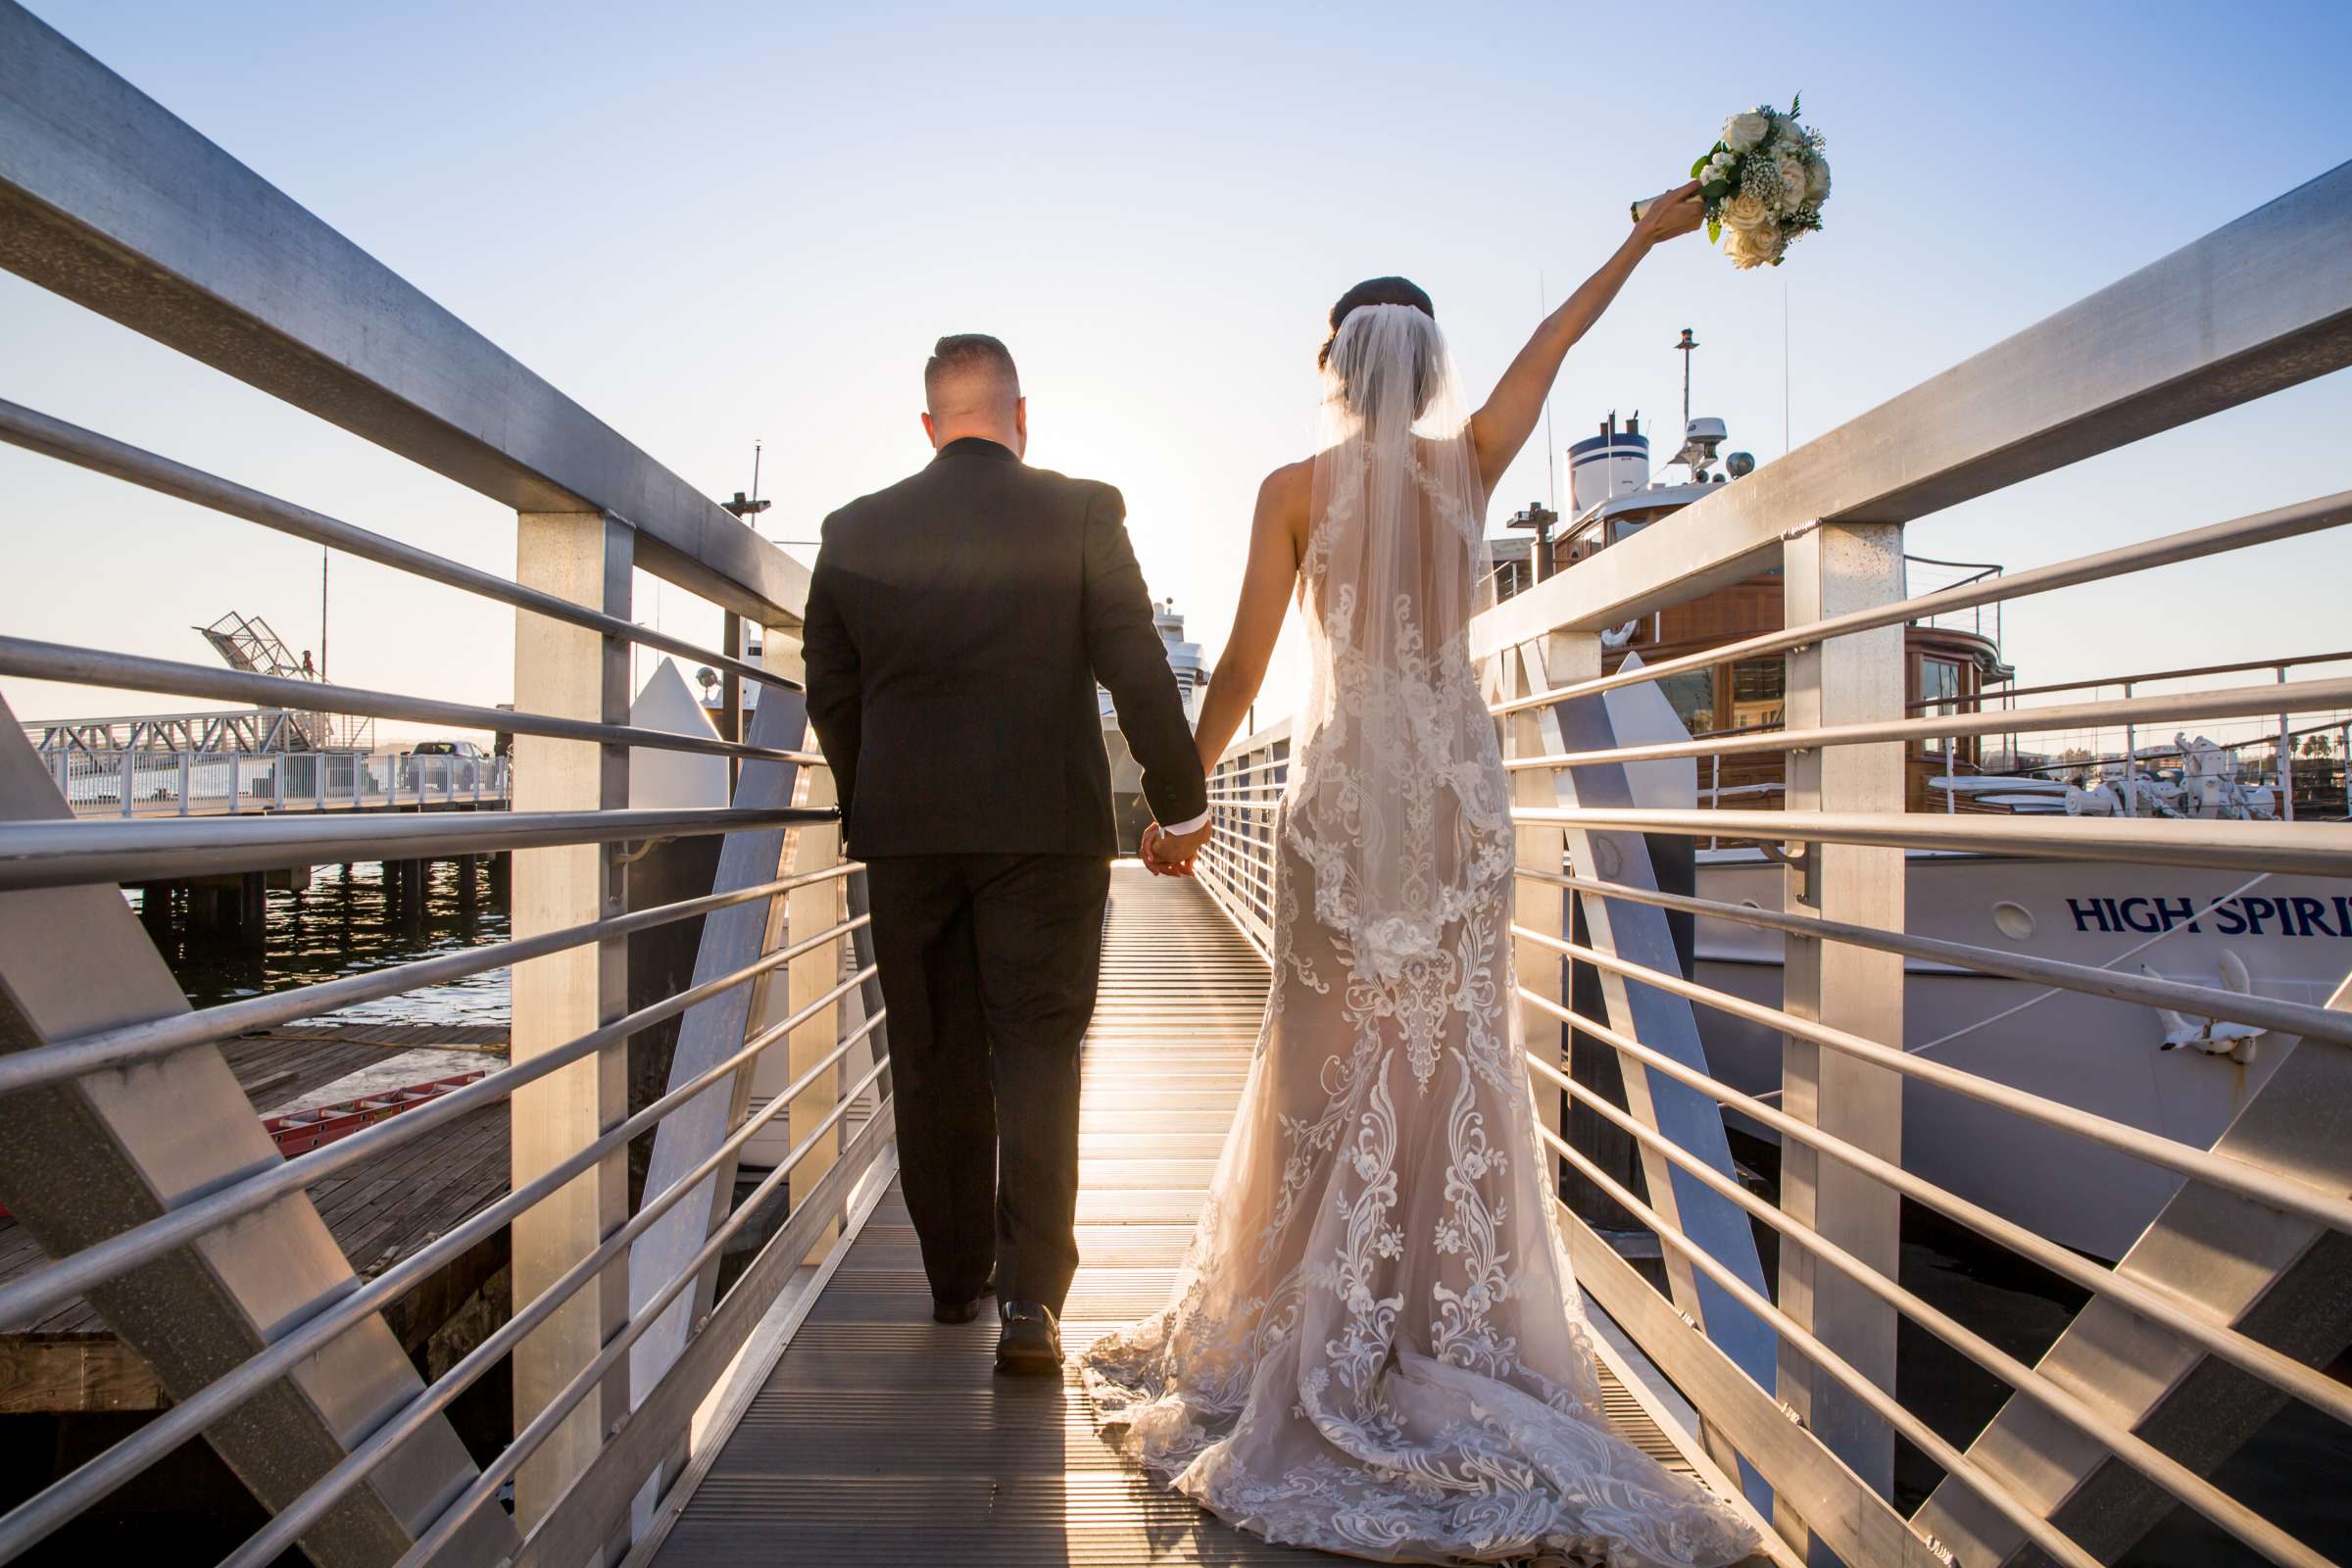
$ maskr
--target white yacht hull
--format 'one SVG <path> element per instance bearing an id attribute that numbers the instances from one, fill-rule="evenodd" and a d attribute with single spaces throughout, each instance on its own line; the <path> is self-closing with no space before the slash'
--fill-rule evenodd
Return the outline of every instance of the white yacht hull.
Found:
<path id="1" fill-rule="evenodd" d="M 2342 881 L 1959 855 L 1908 856 L 1907 925 L 1911 933 L 2057 959 L 2221 987 L 2234 957 L 2257 995 L 2324 1004 L 2352 965 L 2352 891 Z M 2294 1037 L 2259 1036 L 2246 1063 L 2191 1046 L 2161 1050 L 2170 1026 L 2153 1008 L 1907 960 L 1905 1046 L 1933 1058 L 2199 1148 L 2210 1146 L 2296 1042 Z M 2080 1138 L 1914 1081 L 1907 1085 L 1901 1137 L 1906 1168 L 2065 1244 L 2105 1258 L 2120 1257 L 2180 1183 L 2175 1175 Z M 1717 918 L 1696 923 L 1697 981 L 1775 1006 L 1783 1000 L 1781 935 Z M 1721 1079 L 1753 1095 L 1778 1093 L 1783 1037 L 1703 1006 L 1696 1009 L 1711 1067 Z M 1750 850 L 1700 854 L 1695 892 L 1703 898 L 1780 909 L 1785 872 Z M 2190 927 L 2188 913 L 2219 904 Z"/>

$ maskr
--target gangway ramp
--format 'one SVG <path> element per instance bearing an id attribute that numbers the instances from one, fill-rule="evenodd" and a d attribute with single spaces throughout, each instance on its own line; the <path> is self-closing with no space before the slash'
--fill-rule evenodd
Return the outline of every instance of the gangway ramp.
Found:
<path id="1" fill-rule="evenodd" d="M 993 1312 L 966 1326 L 936 1325 L 910 1221 L 895 1182 L 858 1232 L 724 1444 L 680 1484 L 684 1503 L 631 1560 L 674 1568 L 922 1563 L 1093 1568 L 1151 1563 L 1283 1564 L 1350 1560 L 1263 1544 L 1159 1490 L 1097 1435 L 1088 1396 L 1073 1371 L 1058 1384 L 995 1376 Z M 1161 1305 L 1170 1291 L 1248 1070 L 1266 991 L 1264 962 L 1197 885 L 1121 864 L 1114 875 L 1100 1004 L 1085 1050 L 1079 1214 L 1081 1264 L 1064 1319 L 1064 1345 L 1073 1354 L 1094 1339 Z M 1687 1472 L 1690 1461 L 1605 1363 L 1604 1397 L 1619 1435 Z"/>

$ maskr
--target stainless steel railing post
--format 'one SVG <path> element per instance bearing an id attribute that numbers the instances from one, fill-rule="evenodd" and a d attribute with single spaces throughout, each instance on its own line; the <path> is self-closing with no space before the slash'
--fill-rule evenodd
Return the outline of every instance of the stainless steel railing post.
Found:
<path id="1" fill-rule="evenodd" d="M 630 700 L 628 645 L 591 630 L 520 611 L 516 612 L 514 698 L 517 710 L 625 724 Z M 526 960 L 512 970 L 512 1058 L 519 1064 L 628 1011 L 626 939 Z M 520 1186 L 589 1143 L 626 1113 L 626 1042 L 614 1041 L 596 1054 L 517 1089 L 511 1102 L 514 1185 Z M 616 517 L 592 513 L 519 514 L 516 578 L 520 583 L 625 619 L 629 613 L 635 537 Z M 552 1285 L 626 1218 L 626 1155 L 615 1152 L 552 1200 L 515 1218 L 512 1243 L 514 1300 L 529 1301 Z M 514 852 L 511 900 L 513 932 L 517 938 L 626 912 L 623 845 L 565 845 Z M 624 1263 L 611 1268 L 517 1346 L 513 1369 L 516 1429 L 529 1423 L 625 1323 L 629 1312 Z M 628 803 L 629 756 L 627 747 L 516 734 L 521 780 L 516 809 L 616 809 Z M 625 1364 L 582 1402 L 515 1477 L 514 1522 L 526 1532 L 593 1458 L 607 1429 L 628 1410 Z M 421 807 L 424 781 L 418 767 L 416 792 Z"/>
<path id="2" fill-rule="evenodd" d="M 1895 719 L 1905 712 L 1907 653 L 1900 625 L 1830 639 L 1788 655 L 1786 723 L 1791 731 L 1826 723 Z M 1898 524 L 1821 525 L 1788 545 L 1784 558 L 1788 620 L 1795 624 L 1894 601 L 1902 597 L 1902 527 Z M 1903 977 L 1901 957 L 1792 935 L 1785 942 L 1784 1004 L 1788 1011 L 1879 1040 L 1903 1039 Z M 1893 1161 L 1901 1160 L 1902 1080 L 1882 1068 L 1838 1057 L 1791 1035 L 1783 1044 L 1784 1102 L 1789 1112 Z M 1899 1261 L 1899 1201 L 1894 1194 L 1799 1145 L 1785 1151 L 1781 1183 L 1782 1208 L 1891 1276 Z M 1896 1317 L 1891 1308 L 1846 1281 L 1819 1271 L 1801 1248 L 1783 1250 L 1779 1298 L 1797 1322 L 1885 1390 L 1894 1388 Z M 1905 926 L 1905 860 L 1901 850 L 1817 843 L 1785 875 L 1785 909 L 1899 931 Z M 1784 1345 L 1779 1396 L 1863 1482 L 1886 1497 L 1893 1493 L 1893 1432 L 1880 1415 Z M 1905 810 L 1905 745 L 1883 743 L 1788 754 L 1788 812 Z M 1782 1501 L 1784 1528 L 1801 1524 Z"/>

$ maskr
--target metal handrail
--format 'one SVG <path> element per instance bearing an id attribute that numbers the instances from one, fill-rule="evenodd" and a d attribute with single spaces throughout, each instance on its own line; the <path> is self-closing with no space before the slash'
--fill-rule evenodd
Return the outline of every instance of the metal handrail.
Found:
<path id="1" fill-rule="evenodd" d="M 268 1203 L 384 1150 L 406 1143 L 474 1108 L 508 1098 L 514 1090 L 704 1001 L 747 983 L 865 924 L 861 916 L 795 944 L 764 954 L 753 963 L 676 993 L 563 1044 L 507 1066 L 396 1116 L 375 1123 L 113 1235 L 26 1276 L 0 1285 L 0 1321 L 33 1317 Z"/>
<path id="2" fill-rule="evenodd" d="M 732 1156 L 855 1042 L 843 1041 L 831 1058 L 804 1075 L 806 1081 L 756 1112 L 688 1174 L 643 1206 L 608 1238 L 363 1441 L 340 1462 L 273 1515 L 221 1568 L 263 1568 L 295 1544 L 303 1530 L 469 1386 L 580 1289 L 625 1253 L 627 1247 Z M 877 1061 L 710 1236 L 686 1265 L 565 1385 L 414 1545 L 402 1561 L 426 1559 L 497 1491 L 656 1321 L 760 1209 L 766 1200 L 890 1065 Z"/>
<path id="3" fill-rule="evenodd" d="M 2005 699 L 2060 692 L 2244 672 L 2255 669 L 2278 670 L 2304 665 L 2352 662 L 2352 650 L 2280 659 L 2256 660 L 2151 671 L 2017 688 L 2006 687 L 1934 701 L 1972 703 L 1994 697 Z"/>
<path id="4" fill-rule="evenodd" d="M 1658 1214 L 1655 1210 L 1550 1129 L 1538 1124 L 1538 1138 L 1686 1260 L 1762 1321 L 1952 1476 L 1956 1476 L 2059 1561 L 2075 1568 L 2102 1568 L 2099 1562 L 2012 1495 L 2008 1490 L 1837 1352 Z M 1553 1200 L 1572 1223 L 1577 1218 L 1562 1200 Z"/>
<path id="5" fill-rule="evenodd" d="M 2039 567 L 1837 615 L 1515 698 L 1493 706 L 1492 711 L 1503 715 L 1722 663 L 1813 646 L 1830 638 L 1891 626 L 1938 613 L 2102 580 L 2127 572 L 2151 569 L 2352 523 L 2352 491 L 2342 491 L 2297 504 L 2147 540 Z"/>
<path id="6" fill-rule="evenodd" d="M 281 815 L 121 820 L 0 822 L 0 890 L 89 884 L 174 880 L 291 864 L 384 858 L 422 858 L 570 844 L 597 844 L 719 834 L 749 828 L 804 825 L 838 821 L 836 808 L 783 807 L 755 808 L 713 807 L 353 817 Z"/>
<path id="7" fill-rule="evenodd" d="M 785 690 L 802 689 L 796 680 L 663 632 L 513 581 L 285 501 L 0 398 L 0 440 L 32 451 L 367 561 L 636 644 L 708 663 L 720 670 Z"/>
<path id="8" fill-rule="evenodd" d="M 2290 1357 L 2205 1314 L 2180 1298 L 2153 1291 L 2131 1276 L 2099 1264 L 1936 1184 L 1656 1051 L 1602 1022 L 1520 987 L 1519 1000 L 1788 1138 L 1812 1148 L 2047 1269 L 2092 1295 L 2108 1297 L 2153 1322 L 2164 1324 L 2205 1348 L 2338 1419 L 2352 1423 L 2352 1387 Z"/>
<path id="9" fill-rule="evenodd" d="M 0 1517 L 0 1562 L 11 1560 L 281 1377 L 353 1325 L 399 1299 L 409 1290 L 660 1121 L 700 1093 L 752 1062 L 818 1009 L 821 1004 L 761 1032 L 733 1054 L 658 1099 L 525 1184 L 506 1194 L 314 1316 L 186 1400 L 175 1403 L 153 1420 Z M 806 1079 L 837 1061 L 885 1020 L 879 1010 L 855 1029 Z M 791 1089 L 776 1100 L 787 1103 L 801 1090 Z M 680 1195 L 694 1185 L 682 1180 L 673 1187 Z M 663 1210 L 676 1200 L 664 1194 Z"/>
<path id="10" fill-rule="evenodd" d="M 306 702 L 311 710 L 432 723 L 451 727 L 738 759 L 823 765 L 821 754 L 755 746 L 711 736 L 475 706 L 203 665 L 77 646 L 0 636 L 0 673 L 34 679 L 161 692 L 284 707 Z"/>
<path id="11" fill-rule="evenodd" d="M 1825 939 L 2092 995 L 2294 1034 L 2306 1039 L 2352 1045 L 2352 1013 L 2223 989 L 2117 971 L 1817 917 L 1797 916 L 1721 901 L 1692 897 L 1519 866 L 1514 875 L 1570 890 L 1730 921 L 1799 937 Z"/>
<path id="12" fill-rule="evenodd" d="M 516 581 L 4 400 L 0 441 L 521 612 L 516 685 L 595 668 L 602 683 L 546 682 L 545 713 L 0 637 L 0 673 L 548 739 L 555 782 L 541 800 L 609 808 L 338 821 L 270 814 L 201 819 L 145 819 L 143 757 L 121 758 L 122 821 L 55 820 L 37 806 L 0 826 L 0 893 L 192 878 L 337 859 L 414 859 L 833 825 L 840 813 L 820 804 L 630 810 L 614 776 L 627 749 L 824 768 L 818 752 L 628 724 L 613 690 L 626 646 L 653 648 L 786 693 L 802 683 L 751 661 L 630 620 L 627 573 L 639 567 L 771 629 L 798 624 L 807 569 L 28 14 L 0 0 L 0 38 L 14 69 L 0 97 L 0 220 L 27 232 L 9 268 L 525 514 Z M 727 922 L 720 973 L 578 1034 L 517 1024 L 516 1047 L 542 1031 L 570 1038 L 293 1160 L 207 1174 L 178 1207 L 131 1206 L 112 1234 L 0 1289 L 0 1311 L 31 1315 L 193 1245 L 217 1228 L 310 1212 L 302 1191 L 583 1061 L 612 1061 L 632 1034 L 790 967 L 789 1015 L 741 1043 L 709 1041 L 648 1106 L 598 1120 L 544 1152 L 553 1162 L 368 1280 L 349 1281 L 314 1216 L 293 1270 L 323 1290 L 305 1317 L 230 1367 L 197 1355 L 161 1375 L 172 1397 L 156 1419 L 0 1517 L 0 1560 L 23 1552 L 197 1433 L 234 1430 L 245 1401 L 318 1373 L 318 1352 L 370 1326 L 369 1373 L 406 1381 L 410 1369 L 377 1321 L 384 1307 L 506 1226 L 563 1236 L 588 1253 L 393 1413 L 333 1411 L 320 1438 L 243 1453 L 313 1483 L 233 1559 L 259 1562 L 291 1544 L 505 1354 L 543 1346 L 571 1379 L 483 1475 L 453 1443 L 422 1472 L 397 1465 L 371 1483 L 388 1496 L 427 1482 L 459 1501 L 409 1553 L 414 1561 L 442 1548 L 729 1244 L 749 1231 L 820 1148 L 842 1157 L 804 1192 L 761 1256 L 801 1252 L 892 1136 L 888 1055 L 863 912 L 836 922 L 821 896 L 786 916 L 793 930 L 828 928 L 745 961 L 757 922 Z M 0 1094 L 47 1088 L 65 1101 L 97 1092 L 76 1079 L 155 1062 L 191 1047 L 706 915 L 834 886 L 856 862 L 785 877 L 773 862 L 724 873 L 759 885 L 610 915 L 613 881 L 554 889 L 548 907 L 566 927 L 227 1005 L 115 1026 L 103 1011 L 58 1009 L 59 1032 L 0 1060 Z M 734 1080 L 818 1018 L 838 1039 L 742 1125 L 687 1138 L 694 1168 L 607 1236 L 584 1235 L 544 1200 L 612 1163 L 616 1151 Z M 839 1093 L 749 1200 L 703 1229 L 701 1247 L 629 1323 L 579 1349 L 549 1321 L 665 1214 L 676 1214 L 768 1125 Z M 217 1057 L 200 1065 L 209 1115 L 249 1110 Z M 290 803 L 282 758 L 266 794 L 226 805 L 325 807 L 326 776 Z M 419 804 L 507 804 L 494 793 L 419 778 Z M 660 1468 L 633 1458 L 650 1428 L 632 1434 L 624 1498 Z M 836 984 L 794 961 L 846 949 Z M 128 1115 L 106 1126 L 133 1156 L 147 1125 Z M 667 1401 L 692 1381 L 663 1374 L 640 1392 Z M 804 775 L 786 801 L 824 801 L 827 781 Z M 854 995 L 865 1016 L 844 1032 L 829 1022 Z M 602 573 L 567 554 L 575 540 L 602 549 Z M 878 1091 L 879 1110 L 855 1139 L 844 1129 Z M 536 616 L 596 635 L 546 637 Z M 309 1385 L 323 1413 L 342 1390 Z M 722 1305 L 730 1348 L 746 1324 Z M 69 808 L 82 785 L 61 765 Z M 624 859 L 610 848 L 595 862 L 609 874 Z M 548 590 L 577 582 L 583 604 Z M 604 747 L 602 773 L 579 758 Z"/>
<path id="13" fill-rule="evenodd" d="M 2338 710 L 2352 706 L 2352 677 L 2123 699 L 2119 701 L 1959 713 L 1794 729 L 1777 728 L 1673 742 L 1506 759 L 1505 770 L 1524 771 L 1730 755 L 1773 755 L 1835 746 L 2014 733 L 2029 734 L 2079 727 Z"/>
<path id="14" fill-rule="evenodd" d="M 1852 1254 L 1809 1225 L 1798 1222 L 1622 1110 L 1589 1087 L 1531 1055 L 1531 1065 L 1578 1102 L 1735 1204 L 1928 1330 L 1977 1365 L 2069 1423 L 2224 1530 L 2274 1560 L 2316 1568 L 2330 1568 L 2328 1562 L 2146 1442 L 2096 1413 L 2087 1403 Z"/>
<path id="15" fill-rule="evenodd" d="M 2352 1234 L 2352 1200 L 2162 1136 L 1788 1012 L 1685 980 L 1680 976 L 1514 923 L 1510 934 L 1548 950 L 1710 1007 L 2087 1140 L 2346 1234 Z"/>
<path id="16" fill-rule="evenodd" d="M 620 937 L 856 873 L 863 862 L 847 861 L 820 871 L 777 879 L 731 892 L 703 896 L 530 936 L 496 943 L 81 1036 L 0 1057 L 0 1096 L 155 1057 L 191 1046 L 294 1023 L 360 1004 L 444 984 L 589 943 Z"/>
<path id="17" fill-rule="evenodd" d="M 2338 876 L 2352 872 L 2352 825 L 2240 821 L 2063 818 L 1884 812 L 1767 811 L 1581 807 L 1514 808 L 1511 819 L 1526 825 L 1627 829 L 1696 838 L 1733 838 L 2004 854 L 2040 858 L 2063 857 L 2105 861 Z"/>

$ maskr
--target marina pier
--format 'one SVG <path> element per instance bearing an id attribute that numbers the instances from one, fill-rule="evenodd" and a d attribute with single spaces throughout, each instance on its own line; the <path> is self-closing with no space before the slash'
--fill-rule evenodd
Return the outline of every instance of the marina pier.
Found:
<path id="1" fill-rule="evenodd" d="M 0 1496 L 0 1562 L 101 1557 L 189 1460 L 237 1505 L 164 1532 L 183 1560 L 334 1565 L 1307 1562 L 1198 1513 L 1101 1446 L 1082 1386 L 991 1378 L 983 1327 L 932 1323 L 897 1177 L 891 1051 L 865 906 L 797 678 L 807 569 L 495 342 L 11 0 L 0 0 L 0 267 L 458 484 L 514 514 L 514 570 L 495 573 L 239 479 L 218 454 L 157 450 L 3 401 L 0 443 L 471 596 L 514 616 L 511 708 L 0 634 L 0 674 L 283 711 L 350 714 L 514 742 L 469 777 L 437 760 L 385 780 L 300 749 L 207 791 L 205 747 L 43 745 L 39 721 L 0 712 L 0 1420 L 83 1420 Z M 2352 499 L 2324 454 L 2315 495 L 2245 515 L 2158 517 L 2124 547 L 1912 591 L 1906 525 L 2352 365 L 2352 163 L 2275 199 L 1600 550 L 1558 549 L 1471 629 L 1512 782 L 1515 1012 L 1559 1191 L 1558 1228 L 1595 1325 L 1611 1428 L 1748 1510 L 1771 1563 L 1936 1568 L 2152 1561 L 2323 1565 L 2352 1556 L 2324 1488 L 2276 1487 L 2247 1457 L 2288 1421 L 2336 1443 L 2352 1424 L 2352 951 L 2317 885 L 2352 896 L 2352 824 L 2256 813 L 2153 812 L 1967 810 L 1919 781 L 1913 745 L 2034 730 L 2033 708 L 1917 710 L 1902 673 L 1908 627 L 2344 529 Z M 1102 1004 L 1085 1048 L 1080 1272 L 1069 1348 L 1165 1299 L 1252 1052 L 1271 950 L 1289 733 L 1278 725 L 1239 741 L 1210 777 L 1216 832 L 1193 881 L 1114 871 Z M 508 866 L 502 938 L 192 1008 L 123 889 L 234 887 L 237 900 L 351 862 L 380 862 L 416 908 L 423 865 Z M 1925 1047 L 1906 1025 L 1921 977 L 1985 976 L 2098 1006 L 2136 1079 L 2221 1088 L 2222 1122 L 2196 1142 L 2016 1065 Z M 2239 970 L 2160 968 L 2171 950 L 2056 946 L 2064 897 L 2017 889 L 2053 863 L 2322 908 L 2289 972 L 2277 948 L 2236 941 Z M 2076 1208 L 1955 1184 L 1928 1155 L 1955 1141 L 1997 1175 L 2079 1151 L 2147 1184 L 2145 1210 L 2112 1250 L 2081 1242 Z M 2109 712 L 2140 730 L 2352 709 L 2352 680 L 2318 663 L 2240 687 L 2136 692 Z M 1757 660 L 1781 671 L 1777 727 L 1730 737 L 1639 729 L 1634 706 L 1677 675 Z M 472 1039 L 367 1040 L 322 1018 L 494 970 L 511 971 L 511 1023 Z M 1990 1332 L 1906 1256 L 1907 1213 L 2049 1288 L 2046 1321 Z M 1729 645 L 1625 662 L 1617 628 L 1777 570 L 1781 619 Z M 688 734 L 631 721 L 634 650 L 761 690 L 743 722 Z M 1661 801 L 1644 769 L 1771 755 L 1779 795 Z M 1677 949 L 1679 919 L 1771 936 L 1769 985 L 1743 993 Z M 725 763 L 726 806 L 633 802 L 655 754 Z M 479 1066 L 302 1105 L 393 1051 L 478 1052 Z M 639 571 L 721 611 L 722 649 L 664 632 L 630 598 Z M 1993 869 L 1943 929 L 1906 904 L 1922 859 Z M 1758 894 L 1686 890 L 1664 842 L 1738 848 Z M 1767 1056 L 1768 1088 L 1728 1068 L 1723 1019 Z M 1904 1377 L 1925 1341 L 1951 1377 Z"/>

